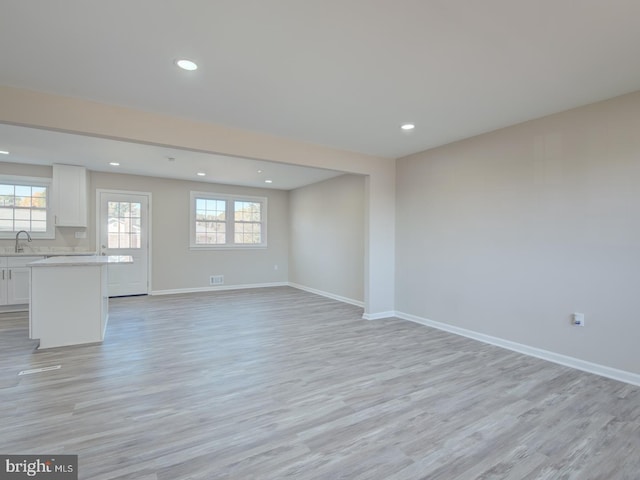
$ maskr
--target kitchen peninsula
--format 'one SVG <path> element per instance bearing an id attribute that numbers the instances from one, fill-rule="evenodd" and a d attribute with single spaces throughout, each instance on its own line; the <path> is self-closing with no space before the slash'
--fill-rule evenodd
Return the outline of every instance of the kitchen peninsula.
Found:
<path id="1" fill-rule="evenodd" d="M 132 263 L 131 256 L 93 256 L 74 256 L 52 257 L 30 263 L 31 270 L 30 297 L 30 338 L 40 340 L 39 349 L 100 342 L 104 340 L 108 318 L 108 263 Z"/>

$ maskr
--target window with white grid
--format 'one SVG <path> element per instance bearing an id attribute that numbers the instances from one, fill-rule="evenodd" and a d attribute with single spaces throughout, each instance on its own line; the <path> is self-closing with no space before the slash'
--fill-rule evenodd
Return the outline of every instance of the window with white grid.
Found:
<path id="1" fill-rule="evenodd" d="M 190 245 L 192 249 L 221 248 L 227 248 L 266 247 L 266 209 L 267 201 L 266 197 L 249 197 L 200 192 L 191 192 Z"/>
<path id="2" fill-rule="evenodd" d="M 34 238 L 54 238 L 54 228 L 51 216 L 49 196 L 50 186 L 48 179 L 26 179 L 7 177 L 0 177 L 0 238 L 14 238 L 17 232 L 25 230 Z"/>

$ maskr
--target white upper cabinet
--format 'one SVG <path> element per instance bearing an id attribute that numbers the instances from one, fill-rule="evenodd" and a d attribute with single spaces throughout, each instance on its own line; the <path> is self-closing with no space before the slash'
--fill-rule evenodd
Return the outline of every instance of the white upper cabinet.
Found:
<path id="1" fill-rule="evenodd" d="M 82 167 L 69 165 L 53 164 L 53 182 L 52 187 L 54 212 L 55 216 L 55 225 L 58 227 L 87 227 L 88 219 L 88 182 L 86 169 Z"/>

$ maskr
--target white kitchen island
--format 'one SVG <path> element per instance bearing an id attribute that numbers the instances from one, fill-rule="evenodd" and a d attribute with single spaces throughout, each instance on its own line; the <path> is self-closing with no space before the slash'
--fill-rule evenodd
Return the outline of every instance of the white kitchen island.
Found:
<path id="1" fill-rule="evenodd" d="M 105 336 L 108 318 L 108 277 L 107 264 L 112 263 L 133 263 L 130 256 L 94 256 L 83 256 L 52 257 L 30 263 L 31 276 L 30 287 L 30 338 L 40 340 L 39 349 L 102 342 Z"/>

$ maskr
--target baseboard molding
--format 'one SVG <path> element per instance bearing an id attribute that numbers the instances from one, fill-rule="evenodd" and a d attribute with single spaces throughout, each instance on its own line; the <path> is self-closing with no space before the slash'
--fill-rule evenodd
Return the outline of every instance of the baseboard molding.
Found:
<path id="1" fill-rule="evenodd" d="M 640 375 L 634 373 L 597 364 L 549 351 L 492 336 L 487 335 L 470 330 L 454 326 L 412 315 L 399 312 L 395 312 L 396 317 L 402 319 L 479 341 L 510 350 L 590 373 L 613 379 L 637 386 L 640 386 Z"/>
<path id="2" fill-rule="evenodd" d="M 368 320 L 378 320 L 387 318 L 396 317 L 396 312 L 390 311 L 387 312 L 371 313 L 364 313 L 362 317 L 363 319 Z"/>
<path id="3" fill-rule="evenodd" d="M 212 292 L 219 291 L 236 290 L 260 288 L 288 286 L 288 282 L 274 282 L 272 283 L 251 284 L 239 285 L 230 285 L 214 286 L 190 288 L 173 289 L 161 290 L 157 290 L 150 292 L 150 295 L 165 295 L 189 293 Z"/>
<path id="4" fill-rule="evenodd" d="M 364 302 L 352 299 L 327 292 L 315 289 L 298 284 L 290 282 L 289 281 L 288 285 L 294 288 L 318 295 L 335 300 L 345 303 L 364 308 Z"/>

